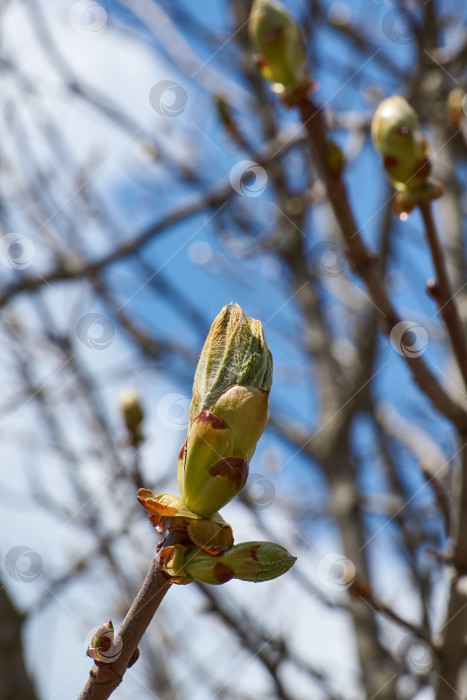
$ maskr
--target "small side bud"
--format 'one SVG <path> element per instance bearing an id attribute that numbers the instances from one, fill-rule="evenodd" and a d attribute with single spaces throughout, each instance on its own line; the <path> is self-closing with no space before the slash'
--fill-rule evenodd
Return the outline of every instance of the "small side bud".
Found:
<path id="1" fill-rule="evenodd" d="M 260 582 L 273 579 L 287 572 L 296 560 L 287 550 L 276 543 L 252 541 L 234 546 L 225 553 L 215 557 L 199 550 L 190 551 L 185 554 L 182 568 L 184 572 L 194 579 L 210 584 L 218 585 L 234 578 L 252 582 Z"/>
<path id="2" fill-rule="evenodd" d="M 257 54 L 256 60 L 264 78 L 273 84 L 272 89 L 292 104 L 294 96 L 297 100 L 305 95 L 310 83 L 306 62 L 306 51 L 299 27 L 296 21 L 282 4 L 273 0 L 254 0 L 251 10 L 249 21 L 249 31 L 251 42 Z"/>
<path id="3" fill-rule="evenodd" d="M 188 574 L 185 571 L 183 567 L 184 557 L 188 549 L 183 545 L 175 545 L 164 547 L 161 551 L 159 557 L 159 564 L 163 571 L 171 578 L 173 583 L 183 585 L 192 582 L 193 578 Z"/>
<path id="4" fill-rule="evenodd" d="M 93 637 L 90 645 L 87 650 L 87 655 L 93 659 L 98 664 L 106 664 L 114 662 L 119 656 L 122 650 L 123 643 L 120 638 L 115 636 L 113 625 L 111 619 L 98 629 Z"/>
<path id="5" fill-rule="evenodd" d="M 400 191 L 396 194 L 394 201 L 394 210 L 397 216 L 403 221 L 407 220 L 413 209 L 423 201 L 430 201 L 443 195 L 443 186 L 437 181 L 429 177 L 424 185 L 415 191 L 409 189 Z"/>
<path id="6" fill-rule="evenodd" d="M 191 520 L 187 526 L 187 533 L 191 541 L 199 548 L 211 554 L 216 555 L 230 549 L 233 545 L 234 540 L 233 533 L 231 526 L 227 523 L 222 524 L 211 520 L 199 519 L 201 520 Z"/>
<path id="7" fill-rule="evenodd" d="M 161 533 L 167 530 L 185 531 L 192 543 L 200 548 L 213 554 L 217 554 L 228 550 L 233 544 L 233 534 L 231 526 L 225 521 L 219 513 L 214 513 L 211 519 L 206 520 L 189 510 L 178 497 L 167 494 L 153 494 L 149 489 L 139 489 L 137 495 L 138 501 L 150 514 L 150 520 L 154 527 Z"/>
<path id="8" fill-rule="evenodd" d="M 136 445 L 143 440 L 142 427 L 144 416 L 139 394 L 134 388 L 126 388 L 120 393 L 119 400 L 119 404 L 129 435 L 129 440 L 130 444 Z"/>

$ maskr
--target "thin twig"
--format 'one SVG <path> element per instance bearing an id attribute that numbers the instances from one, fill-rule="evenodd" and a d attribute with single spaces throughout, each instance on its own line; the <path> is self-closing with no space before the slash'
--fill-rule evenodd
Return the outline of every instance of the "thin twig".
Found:
<path id="1" fill-rule="evenodd" d="M 92 667 L 88 681 L 78 700 L 106 700 L 120 684 L 131 660 L 135 653 L 142 637 L 170 586 L 171 581 L 159 566 L 159 559 L 156 555 L 152 561 L 150 569 L 118 632 L 117 639 L 121 640 L 122 647 L 118 658 L 113 662 L 96 664 Z M 173 544 L 177 536 L 175 533 L 169 535 L 165 544 Z"/>
<path id="2" fill-rule="evenodd" d="M 428 290 L 439 306 L 439 311 L 443 319 L 450 337 L 453 349 L 466 387 L 467 387 L 467 335 L 461 319 L 455 297 L 448 274 L 445 255 L 432 214 L 431 202 L 424 202 L 419 205 L 425 228 L 426 235 L 430 248 L 437 279 L 428 285 Z"/>
<path id="3" fill-rule="evenodd" d="M 381 601 L 374 599 L 371 594 L 366 593 L 365 595 L 358 595 L 358 598 L 364 602 L 375 612 L 379 613 L 411 632 L 414 636 L 427 642 L 434 651 L 434 648 L 430 633 L 424 628 L 416 625 L 398 615 L 394 610 Z"/>

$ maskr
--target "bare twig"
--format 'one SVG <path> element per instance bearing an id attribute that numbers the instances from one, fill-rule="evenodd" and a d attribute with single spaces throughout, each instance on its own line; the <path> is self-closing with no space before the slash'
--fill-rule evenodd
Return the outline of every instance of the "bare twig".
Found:
<path id="1" fill-rule="evenodd" d="M 106 700 L 120 684 L 126 671 L 136 652 L 139 643 L 141 639 L 171 584 L 170 580 L 159 566 L 158 555 L 153 560 L 149 571 L 136 597 L 122 623 L 118 633 L 118 637 L 122 645 L 121 652 L 115 662 L 94 664 L 87 683 L 78 700 Z M 168 541 L 173 544 L 176 536 L 169 536 Z"/>
<path id="2" fill-rule="evenodd" d="M 432 214 L 431 202 L 424 202 L 420 204 L 420 209 L 424 223 L 427 240 L 429 244 L 437 278 L 436 281 L 431 281 L 428 286 L 428 290 L 438 304 L 440 313 L 444 321 L 450 337 L 454 353 L 458 362 L 465 386 L 467 387 L 467 335 L 461 319 L 447 270 L 445 255 Z"/>
<path id="3" fill-rule="evenodd" d="M 371 594 L 366 593 L 363 595 L 358 595 L 358 598 L 367 604 L 373 611 L 381 614 L 409 631 L 418 638 L 426 641 L 432 648 L 433 646 L 429 631 L 412 623 L 401 616 L 383 602 L 374 598 Z"/>

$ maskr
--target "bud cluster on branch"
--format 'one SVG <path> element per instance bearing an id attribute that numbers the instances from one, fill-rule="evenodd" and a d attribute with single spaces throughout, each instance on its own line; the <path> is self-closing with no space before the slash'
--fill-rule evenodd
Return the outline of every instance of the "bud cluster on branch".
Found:
<path id="1" fill-rule="evenodd" d="M 383 157 L 383 163 L 393 185 L 398 191 L 395 201 L 395 211 L 401 218 L 405 219 L 415 206 L 440 196 L 443 190 L 441 184 L 429 177 L 431 168 L 428 145 L 420 130 L 418 118 L 416 112 L 402 96 L 396 95 L 386 99 L 378 106 L 372 121 L 371 129 L 374 145 Z"/>
<path id="2" fill-rule="evenodd" d="M 395 198 L 395 212 L 405 220 L 414 207 L 441 196 L 443 189 L 440 183 L 430 177 L 431 167 L 427 142 L 420 130 L 416 112 L 402 96 L 396 95 L 388 98 L 379 105 L 374 116 L 371 129 L 374 145 L 383 157 L 383 162 L 393 185 L 398 191 Z M 275 0 L 254 0 L 249 19 L 249 31 L 256 62 L 264 78 L 272 84 L 272 90 L 278 94 L 286 107 L 297 107 L 306 102 L 309 91 L 314 87 L 307 62 L 306 51 L 298 23 L 283 5 Z M 338 179 L 345 168 L 345 158 L 337 143 L 327 138 L 325 153 L 326 164 L 330 174 Z M 451 92 L 448 108 L 453 123 L 459 120 L 465 95 L 462 90 Z"/>
<path id="3" fill-rule="evenodd" d="M 249 32 L 253 47 L 256 52 L 255 60 L 264 78 L 271 83 L 273 91 L 280 95 L 285 103 L 291 105 L 301 98 L 305 96 L 310 86 L 310 77 L 307 66 L 305 45 L 302 39 L 300 29 L 295 21 L 281 3 L 270 0 L 254 0 L 251 11 L 249 22 Z"/>
<path id="4" fill-rule="evenodd" d="M 178 480 L 181 498 L 168 494 L 154 494 L 145 488 L 138 491 L 138 500 L 150 514 L 150 521 L 159 531 L 176 530 L 182 535 L 180 544 L 164 547 L 160 554 L 160 565 L 175 584 L 189 583 L 195 579 L 206 583 L 221 584 L 233 578 L 256 582 L 273 579 L 287 571 L 296 560 L 282 546 L 267 542 L 247 542 L 235 546 L 232 528 L 217 512 L 241 491 L 247 480 L 250 461 L 268 420 L 268 399 L 272 381 L 272 359 L 260 322 L 250 318 L 235 304 L 225 306 L 213 323 L 200 356 L 194 380 L 187 439 L 181 449 L 178 461 Z"/>
<path id="5" fill-rule="evenodd" d="M 308 92 L 315 87 L 309 70 L 305 46 L 298 23 L 281 3 L 274 0 L 254 0 L 249 19 L 249 33 L 252 46 L 255 53 L 254 58 L 264 78 L 271 83 L 271 90 L 279 95 L 283 104 L 290 108 L 297 106 L 306 99 Z M 345 157 L 339 145 L 333 139 L 326 139 L 326 159 L 329 170 L 336 177 L 340 177 L 345 167 Z"/>

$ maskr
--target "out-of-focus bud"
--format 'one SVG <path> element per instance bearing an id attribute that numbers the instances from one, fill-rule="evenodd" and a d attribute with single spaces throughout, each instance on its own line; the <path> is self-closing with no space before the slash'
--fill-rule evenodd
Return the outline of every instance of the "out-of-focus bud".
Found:
<path id="1" fill-rule="evenodd" d="M 329 139 L 326 143 L 326 154 L 327 164 L 330 171 L 335 177 L 340 177 L 346 165 L 346 160 L 343 152 L 339 145 L 333 140 Z"/>
<path id="2" fill-rule="evenodd" d="M 423 187 L 418 190 L 404 190 L 397 192 L 394 201 L 394 210 L 397 216 L 403 221 L 407 220 L 413 209 L 422 201 L 429 201 L 440 197 L 443 193 L 443 186 L 437 181 L 428 177 Z"/>
<path id="3" fill-rule="evenodd" d="M 119 400 L 119 405 L 128 431 L 131 444 L 136 445 L 143 440 L 142 425 L 144 415 L 138 392 L 132 388 L 126 388 L 120 393 Z"/>
<path id="4" fill-rule="evenodd" d="M 463 105 L 466 98 L 466 94 L 464 90 L 460 88 L 455 88 L 449 93 L 446 106 L 447 110 L 447 115 L 450 126 L 454 129 L 458 129 L 462 120 L 465 118 L 465 114 L 463 110 Z"/>
<path id="5" fill-rule="evenodd" d="M 218 93 L 215 97 L 216 110 L 222 124 L 233 140 L 240 145 L 246 145 L 242 135 L 234 118 L 230 105 L 222 95 Z"/>
<path id="6" fill-rule="evenodd" d="M 310 84 L 310 80 L 306 63 L 306 51 L 298 24 L 282 4 L 273 0 L 254 0 L 251 10 L 249 21 L 249 31 L 251 42 L 257 54 L 257 62 L 262 74 L 265 79 L 273 84 L 272 89 L 286 98 L 292 98 L 294 93 L 304 95 Z"/>
<path id="7" fill-rule="evenodd" d="M 278 544 L 267 542 L 252 541 L 239 544 L 223 554 L 214 557 L 199 550 L 189 551 L 185 554 L 182 567 L 184 574 L 203 582 L 218 585 L 234 578 L 252 582 L 259 582 L 273 579 L 283 574 L 289 570 L 296 560 L 289 552 Z"/>
<path id="8" fill-rule="evenodd" d="M 403 220 L 407 219 L 410 213 L 415 206 L 441 196 L 443 192 L 442 184 L 429 177 L 431 166 L 428 156 L 428 147 L 425 139 L 420 132 L 418 118 L 414 110 L 402 96 L 393 96 L 383 101 L 378 107 L 373 118 L 371 130 L 374 144 L 377 149 L 383 156 L 384 165 L 394 186 L 398 191 L 395 200 L 395 212 Z"/>
<path id="9" fill-rule="evenodd" d="M 178 464 L 178 481 L 183 502 L 192 511 L 205 518 L 209 518 L 235 496 L 245 485 L 248 474 L 248 463 L 251 458 L 268 419 L 268 398 L 272 380 L 272 357 L 265 340 L 260 322 L 247 317 L 238 305 L 226 305 L 215 319 L 203 348 L 195 375 L 187 441 L 180 452 Z"/>
<path id="10" fill-rule="evenodd" d="M 192 543 L 205 551 L 215 554 L 228 550 L 233 544 L 233 534 L 231 526 L 222 518 L 219 513 L 215 513 L 210 520 L 204 520 L 198 515 L 190 511 L 178 497 L 168 494 L 153 494 L 149 489 L 139 489 L 137 496 L 139 502 L 150 514 L 150 520 L 154 527 L 161 533 L 169 530 L 185 531 Z"/>
<path id="11" fill-rule="evenodd" d="M 383 157 L 385 167 L 392 180 L 395 187 L 400 190 L 414 190 L 423 185 L 430 173 L 430 163 L 427 156 L 428 150 L 426 141 L 420 131 L 417 114 L 404 98 L 396 95 L 386 99 L 378 106 L 372 121 L 371 131 L 374 144 Z"/>
<path id="12" fill-rule="evenodd" d="M 87 655 L 93 659 L 97 663 L 104 664 L 111 663 L 119 657 L 123 646 L 123 641 L 119 638 L 115 638 L 115 634 L 112 622 L 110 620 L 104 624 L 97 630 L 92 639 L 91 644 L 87 650 Z"/>

